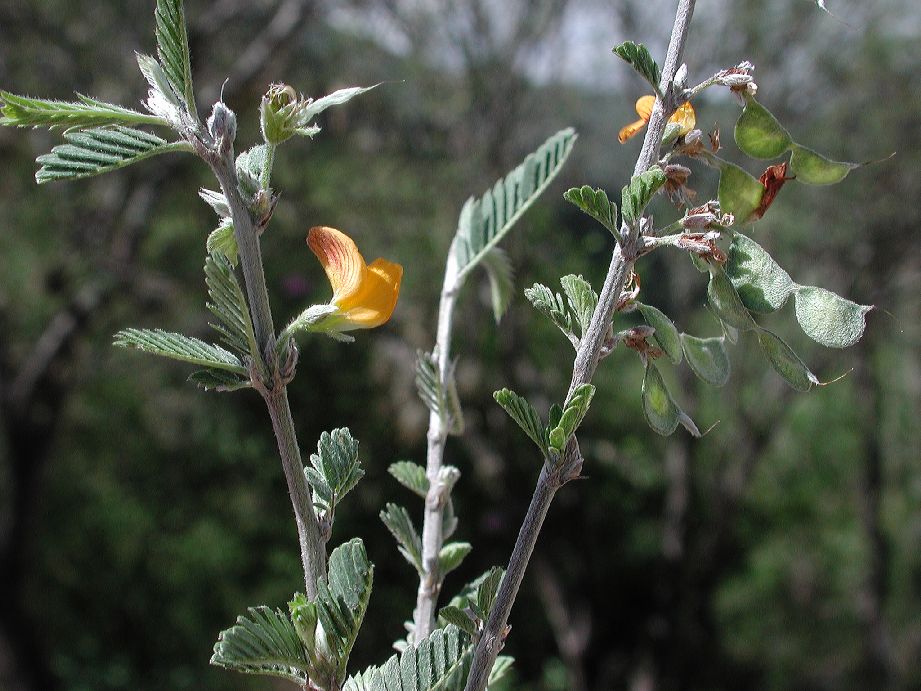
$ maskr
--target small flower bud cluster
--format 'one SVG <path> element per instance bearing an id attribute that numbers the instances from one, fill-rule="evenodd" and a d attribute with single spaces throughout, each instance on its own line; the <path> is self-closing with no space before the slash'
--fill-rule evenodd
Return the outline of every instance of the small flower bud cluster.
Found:
<path id="1" fill-rule="evenodd" d="M 681 222 L 682 226 L 687 229 L 697 230 L 695 229 L 720 228 L 730 226 L 734 223 L 734 218 L 732 214 L 721 214 L 719 203 L 712 199 L 705 204 L 689 210 Z"/>
<path id="2" fill-rule="evenodd" d="M 291 86 L 283 84 L 272 84 L 262 99 L 260 108 L 261 129 L 266 143 L 277 145 L 288 139 L 295 134 L 302 134 L 311 136 L 317 132 L 319 128 L 306 128 L 306 124 L 309 119 L 307 112 L 314 100 L 298 95 Z"/>
<path id="3" fill-rule="evenodd" d="M 750 73 L 755 68 L 750 62 L 745 61 L 734 67 L 723 70 L 714 76 L 714 83 L 728 87 L 744 106 L 744 100 L 746 96 L 753 97 L 757 94 L 757 85 Z"/>

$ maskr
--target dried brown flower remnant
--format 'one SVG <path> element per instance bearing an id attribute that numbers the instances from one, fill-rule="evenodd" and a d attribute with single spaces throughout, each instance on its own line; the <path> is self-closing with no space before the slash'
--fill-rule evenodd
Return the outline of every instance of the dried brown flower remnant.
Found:
<path id="1" fill-rule="evenodd" d="M 755 219 L 761 219 L 774 200 L 786 181 L 794 179 L 795 178 L 786 176 L 787 168 L 787 161 L 782 163 L 770 166 L 766 169 L 759 179 L 765 189 L 758 207 L 753 213 L 752 217 Z"/>

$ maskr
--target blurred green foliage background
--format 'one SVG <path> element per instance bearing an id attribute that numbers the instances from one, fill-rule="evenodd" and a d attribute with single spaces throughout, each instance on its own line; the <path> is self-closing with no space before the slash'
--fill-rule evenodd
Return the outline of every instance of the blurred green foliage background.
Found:
<path id="1" fill-rule="evenodd" d="M 734 374 L 724 390 L 708 389 L 682 368 L 668 374 L 682 403 L 703 428 L 720 421 L 705 439 L 659 438 L 644 425 L 639 396 L 642 368 L 633 353 L 618 352 L 601 365 L 595 402 L 580 434 L 589 480 L 565 487 L 552 509 L 511 623 L 516 689 L 904 689 L 921 687 L 921 328 L 921 14 L 914 0 L 827 4 L 847 22 L 828 17 L 809 0 L 700 1 L 685 57 L 693 81 L 747 58 L 755 63 L 760 98 L 801 141 L 836 158 L 859 161 L 897 156 L 860 170 L 832 189 L 788 184 L 753 234 L 798 281 L 821 285 L 875 309 L 862 343 L 847 351 L 826 351 L 798 332 L 790 307 L 766 319 L 824 379 L 847 377 L 803 396 L 785 387 L 748 337 L 731 350 Z M 317 97 L 345 85 L 387 84 L 322 118 L 323 133 L 281 149 L 274 184 L 283 197 L 262 245 L 278 323 L 328 296 L 328 285 L 303 240 L 310 225 L 332 225 L 353 235 L 367 258 L 384 256 L 406 267 L 401 300 L 392 322 L 346 346 L 317 338 L 304 344 L 291 398 L 302 446 L 307 453 L 323 430 L 348 425 L 359 440 L 367 477 L 337 515 L 334 542 L 361 535 L 376 566 L 375 591 L 353 661 L 355 668 L 385 659 L 411 613 L 417 584 L 376 515 L 387 500 L 422 509 L 385 471 L 395 459 L 423 460 L 427 412 L 414 394 L 415 349 L 431 347 L 443 263 L 463 199 L 484 189 L 554 131 L 573 124 L 581 137 L 561 177 L 506 244 L 517 268 L 518 297 L 497 329 L 483 276 L 469 283 L 462 298 L 455 346 L 467 432 L 449 442 L 447 460 L 464 472 L 455 494 L 462 538 L 476 549 L 445 585 L 449 594 L 492 564 L 505 563 L 539 468 L 523 437 L 491 399 L 491 391 L 508 385 L 545 407 L 564 393 L 571 371 L 571 347 L 526 304 L 521 289 L 574 271 L 600 287 L 612 245 L 609 235 L 560 199 L 566 187 L 588 183 L 614 192 L 626 183 L 640 144 L 615 142 L 644 86 L 609 50 L 627 38 L 665 50 L 673 1 L 532 0 L 187 0 L 199 103 L 213 103 L 226 77 L 225 98 L 240 118 L 238 149 L 256 140 L 258 98 L 272 80 Z M 295 529 L 264 406 L 253 393 L 206 394 L 185 383 L 187 368 L 110 347 L 111 334 L 123 326 L 157 326 L 201 336 L 208 330 L 201 265 L 214 214 L 194 194 L 212 181 L 193 157 L 163 158 L 93 181 L 35 187 L 34 161 L 58 136 L 3 129 L 0 140 L 0 686 L 7 689 L 219 689 L 272 687 L 207 666 L 215 635 L 250 604 L 283 605 L 301 580 Z M 29 95 L 66 98 L 74 91 L 135 105 L 145 92 L 132 52 L 153 50 L 151 0 L 1 0 L 0 5 L 0 87 Z M 705 283 L 682 254 L 664 251 L 640 262 L 644 300 L 666 311 L 682 329 L 701 336 L 719 333 L 705 306 Z M 737 106 L 715 89 L 696 103 L 699 127 L 721 126 L 728 155 Z M 705 200 L 716 190 L 713 171 L 696 168 L 691 183 Z M 652 209 L 663 220 L 676 213 L 660 198 Z"/>

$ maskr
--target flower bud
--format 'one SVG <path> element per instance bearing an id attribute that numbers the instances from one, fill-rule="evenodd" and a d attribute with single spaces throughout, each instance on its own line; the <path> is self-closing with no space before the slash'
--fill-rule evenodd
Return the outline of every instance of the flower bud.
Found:
<path id="1" fill-rule="evenodd" d="M 276 145 L 282 143 L 293 135 L 296 129 L 294 121 L 298 112 L 302 107 L 303 99 L 299 99 L 295 91 L 291 86 L 282 84 L 272 84 L 262 99 L 260 109 L 261 128 L 265 142 Z"/>
<path id="2" fill-rule="evenodd" d="M 235 138 L 237 124 L 235 114 L 222 101 L 218 101 L 214 106 L 211 115 L 207 121 L 208 130 L 221 151 L 229 150 Z"/>

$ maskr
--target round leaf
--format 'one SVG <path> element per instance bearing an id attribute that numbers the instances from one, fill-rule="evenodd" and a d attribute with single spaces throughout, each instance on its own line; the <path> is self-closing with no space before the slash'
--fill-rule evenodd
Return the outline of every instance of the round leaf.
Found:
<path id="1" fill-rule="evenodd" d="M 845 299 L 823 288 L 806 286 L 798 289 L 795 295 L 795 310 L 797 319 L 805 334 L 825 347 L 842 348 L 851 346 L 862 337 L 865 327 L 865 316 L 873 307 L 858 304 Z"/>
<path id="2" fill-rule="evenodd" d="M 730 363 L 724 337 L 704 338 L 699 338 L 686 334 L 681 334 L 681 344 L 689 366 L 698 377 L 708 384 L 715 387 L 722 387 L 728 381 L 730 373 Z"/>
<path id="3" fill-rule="evenodd" d="M 718 192 L 721 212 L 733 214 L 737 224 L 747 223 L 754 213 L 759 209 L 765 188 L 758 180 L 739 167 L 731 163 L 723 162 L 720 166 L 721 171 Z"/>
<path id="4" fill-rule="evenodd" d="M 720 270 L 712 274 L 708 287 L 708 294 L 710 302 L 719 318 L 729 326 L 742 331 L 750 330 L 756 326 L 752 317 L 743 304 L 739 296 L 728 277 Z"/>
<path id="5" fill-rule="evenodd" d="M 728 253 L 728 260 L 723 269 L 737 291 L 744 306 L 750 310 L 762 313 L 770 313 L 782 307 L 795 287 L 791 278 L 757 242 L 741 234 L 735 234 Z"/>
<path id="6" fill-rule="evenodd" d="M 776 371 L 785 379 L 790 386 L 799 391 L 809 391 L 812 387 L 820 382 L 807 366 L 785 342 L 778 336 L 767 330 L 762 329 L 758 330 L 758 339 L 763 351 Z"/>
<path id="7" fill-rule="evenodd" d="M 854 163 L 833 161 L 824 157 L 812 150 L 798 145 L 794 145 L 790 163 L 790 171 L 796 178 L 800 182 L 813 185 L 826 185 L 838 183 L 845 178 L 850 171 L 860 166 Z"/>
<path id="8" fill-rule="evenodd" d="M 650 427 L 659 434 L 665 436 L 671 435 L 676 429 L 679 422 L 680 411 L 672 399 L 659 371 L 653 363 L 648 362 L 642 388 L 643 407 L 645 416 Z"/>
<path id="9" fill-rule="evenodd" d="M 679 364 L 682 358 L 682 350 L 678 331 L 672 321 L 662 312 L 656 308 L 639 302 L 638 307 L 648 325 L 655 329 L 654 339 L 665 352 L 673 364 Z"/>
<path id="10" fill-rule="evenodd" d="M 753 99 L 748 99 L 747 103 L 735 126 L 734 136 L 737 144 L 744 153 L 754 158 L 761 159 L 772 159 L 780 156 L 788 150 L 792 143 L 789 133 L 785 129 L 767 109 Z"/>

